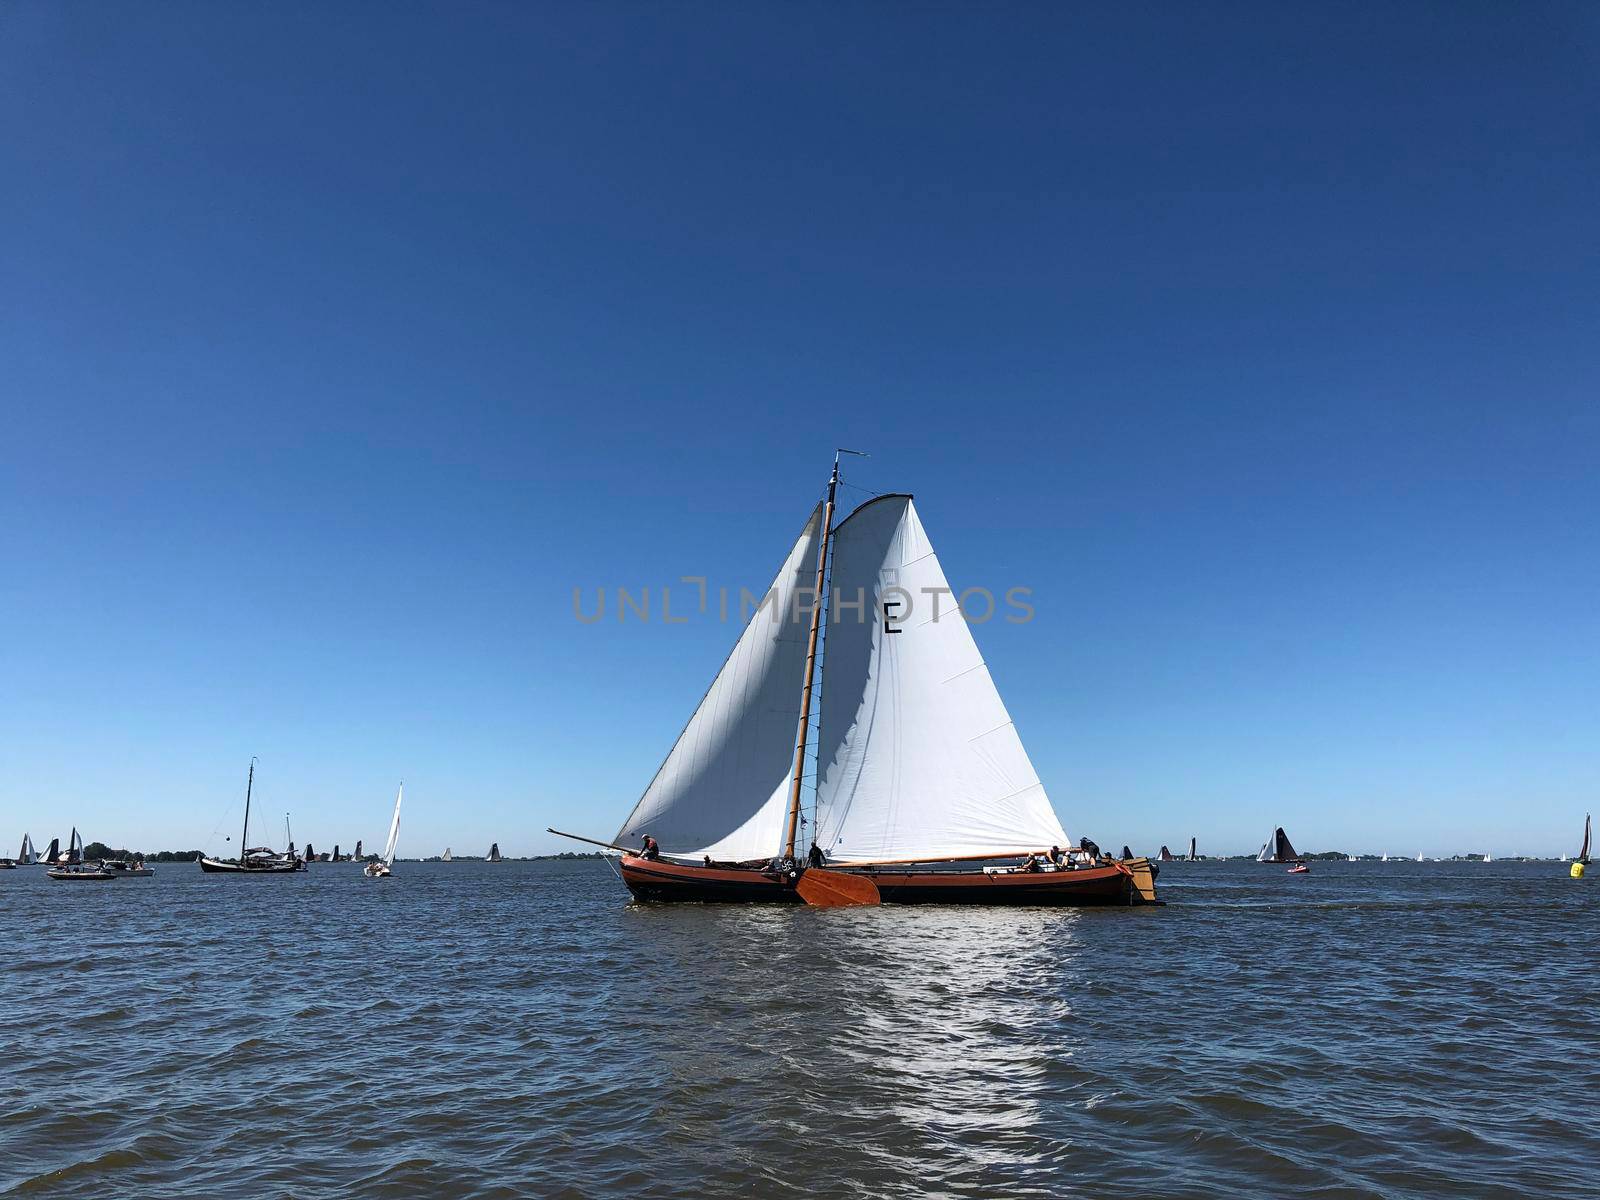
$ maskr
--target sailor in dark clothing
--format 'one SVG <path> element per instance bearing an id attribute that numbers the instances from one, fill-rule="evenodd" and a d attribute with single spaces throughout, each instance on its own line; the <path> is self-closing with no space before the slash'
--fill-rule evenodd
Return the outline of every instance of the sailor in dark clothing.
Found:
<path id="1" fill-rule="evenodd" d="M 1035 873 L 1040 872 L 1042 868 L 1035 854 L 1030 852 L 1026 857 L 1022 863 L 1021 870 L 1026 873 Z"/>
<path id="2" fill-rule="evenodd" d="M 817 844 L 813 841 L 807 856 L 807 863 L 808 867 L 822 867 L 825 861 L 825 857 L 824 853 Z"/>
<path id="3" fill-rule="evenodd" d="M 644 846 L 637 856 L 648 861 L 657 861 L 660 857 L 659 845 L 653 837 L 647 834 L 643 836 Z"/>

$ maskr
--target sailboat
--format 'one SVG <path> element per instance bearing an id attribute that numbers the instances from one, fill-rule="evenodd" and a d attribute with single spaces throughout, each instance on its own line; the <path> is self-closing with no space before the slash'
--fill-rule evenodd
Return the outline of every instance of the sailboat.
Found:
<path id="1" fill-rule="evenodd" d="M 253 756 L 247 779 L 247 791 L 241 840 L 241 856 L 237 859 L 216 859 L 204 856 L 199 860 L 202 871 L 207 873 L 264 874 L 286 874 L 306 870 L 304 861 L 294 856 L 292 851 L 282 854 L 265 847 L 248 848 L 248 831 L 255 759 Z M 288 833 L 288 819 L 286 813 L 286 837 Z"/>
<path id="2" fill-rule="evenodd" d="M 1165 844 L 1163 844 L 1160 849 L 1158 856 L 1158 861 L 1165 862 L 1178 861 Z"/>
<path id="3" fill-rule="evenodd" d="M 1347 862 L 1354 863 L 1358 861 L 1355 855 L 1352 854 L 1347 856 Z"/>
<path id="4" fill-rule="evenodd" d="M 498 863 L 502 861 L 501 853 L 497 842 L 493 842 L 487 855 L 485 861 L 492 863 Z"/>
<path id="5" fill-rule="evenodd" d="M 1424 855 L 1419 852 L 1415 860 L 1416 862 L 1420 863 L 1424 861 Z"/>
<path id="6" fill-rule="evenodd" d="M 117 875 L 98 866 L 90 866 L 85 862 L 83 841 L 77 829 L 72 827 L 68 850 L 46 873 L 50 879 L 58 881 L 105 881 L 115 879 Z"/>
<path id="7" fill-rule="evenodd" d="M 367 865 L 364 869 L 364 875 L 373 878 L 386 877 L 391 875 L 395 856 L 400 820 L 401 805 L 403 797 L 403 783 L 398 791 L 385 850 L 381 860 Z"/>
<path id="8" fill-rule="evenodd" d="M 1282 827 L 1277 827 L 1272 835 L 1258 853 L 1257 861 L 1263 863 L 1299 862 L 1301 857 L 1295 850 Z"/>
<path id="9" fill-rule="evenodd" d="M 1199 857 L 1197 854 L 1197 839 L 1191 836 L 1191 842 L 1188 855 L 1186 861 L 1192 862 L 1199 861 Z"/>
<path id="10" fill-rule="evenodd" d="M 1573 861 L 1569 870 L 1570 876 L 1575 879 L 1582 879 L 1590 862 L 1591 838 L 1591 823 L 1590 814 L 1586 814 L 1584 832 L 1582 844 L 1578 857 Z"/>
<path id="11" fill-rule="evenodd" d="M 952 595 L 910 494 L 878 495 L 833 525 L 839 474 L 837 454 L 824 502 L 814 507 L 767 592 L 664 762 L 612 841 L 599 844 L 622 850 L 620 874 L 635 899 L 833 904 L 892 902 L 1078 905 L 1155 903 L 1154 868 L 1143 857 L 1120 862 L 1071 846 Z M 814 778 L 810 819 L 802 811 L 803 780 Z M 814 681 L 821 675 L 816 742 L 812 747 Z M 649 836 L 645 851 L 622 845 Z"/>
<path id="12" fill-rule="evenodd" d="M 363 842 L 359 838 L 355 845 L 355 848 L 351 856 L 350 861 L 363 861 L 364 857 L 363 852 Z"/>

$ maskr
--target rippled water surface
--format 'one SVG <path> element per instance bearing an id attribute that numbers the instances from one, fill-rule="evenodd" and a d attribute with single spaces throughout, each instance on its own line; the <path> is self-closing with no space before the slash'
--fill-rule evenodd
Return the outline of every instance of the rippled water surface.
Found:
<path id="1" fill-rule="evenodd" d="M 1600 979 L 1595 970 L 1600 879 L 1573 882 L 1557 864 L 1319 864 L 1309 878 L 1254 864 L 1168 864 L 1161 878 L 1168 908 L 1096 911 L 915 908 L 632 907 L 608 865 L 591 862 L 401 864 L 394 879 L 369 882 L 355 866 L 323 864 L 296 878 L 239 879 L 165 865 L 154 878 L 99 885 L 50 883 L 39 869 L 0 872 L 0 930 L 13 968 L 0 975 L 0 1193 L 22 1195 L 385 1197 L 418 1196 L 1497 1196 L 1600 1196 Z"/>

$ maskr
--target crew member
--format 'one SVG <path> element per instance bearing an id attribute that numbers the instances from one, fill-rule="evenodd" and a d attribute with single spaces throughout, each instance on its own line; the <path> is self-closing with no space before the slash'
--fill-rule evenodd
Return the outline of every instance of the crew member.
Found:
<path id="1" fill-rule="evenodd" d="M 660 857 L 659 845 L 653 837 L 647 834 L 643 838 L 644 845 L 639 854 L 640 858 L 649 861 L 657 861 Z"/>
<path id="2" fill-rule="evenodd" d="M 823 867 L 826 857 L 814 840 L 807 855 L 807 863 L 808 867 Z"/>

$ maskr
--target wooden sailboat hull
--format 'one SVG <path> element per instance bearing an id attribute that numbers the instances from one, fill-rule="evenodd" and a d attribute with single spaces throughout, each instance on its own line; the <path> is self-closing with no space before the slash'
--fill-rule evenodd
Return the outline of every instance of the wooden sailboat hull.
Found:
<path id="1" fill-rule="evenodd" d="M 291 863 L 274 863 L 263 866 L 242 866 L 237 863 L 224 860 L 215 860 L 203 857 L 199 860 L 201 869 L 204 873 L 220 873 L 250 875 L 270 875 L 294 873 L 304 871 L 306 866 L 301 862 Z"/>
<path id="2" fill-rule="evenodd" d="M 1109 866 L 1033 873 L 1013 872 L 897 870 L 863 868 L 858 871 L 876 884 L 883 903 L 1031 906 L 1125 906 L 1157 903 L 1149 863 L 1143 859 Z M 801 872 L 786 875 L 755 869 L 693 866 L 625 855 L 619 863 L 624 881 L 637 901 L 651 902 L 804 903 L 795 886 Z"/>

